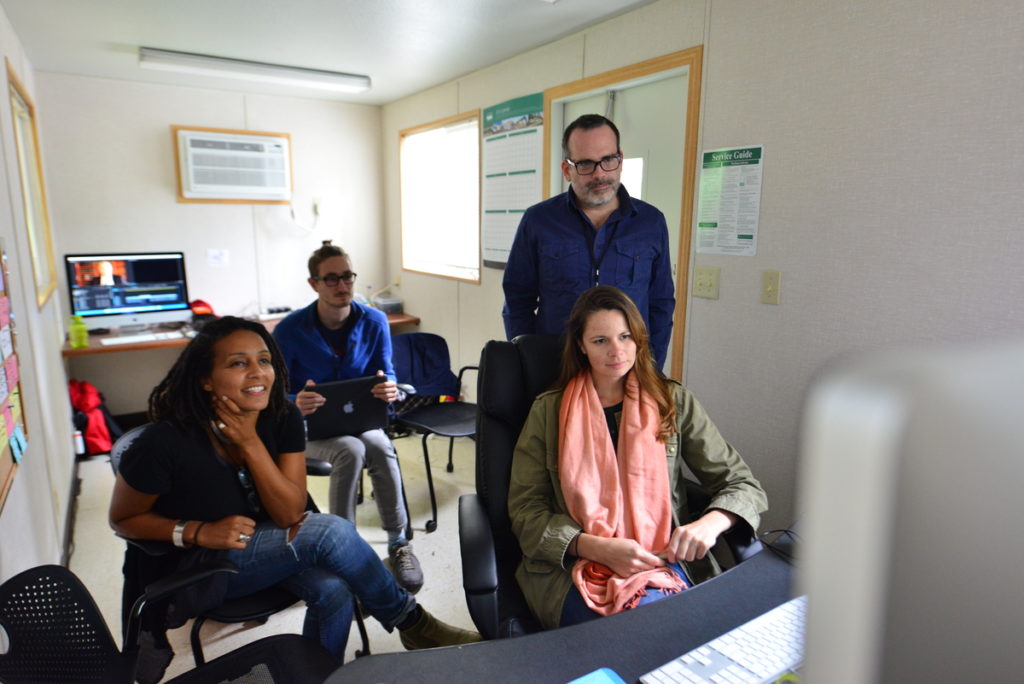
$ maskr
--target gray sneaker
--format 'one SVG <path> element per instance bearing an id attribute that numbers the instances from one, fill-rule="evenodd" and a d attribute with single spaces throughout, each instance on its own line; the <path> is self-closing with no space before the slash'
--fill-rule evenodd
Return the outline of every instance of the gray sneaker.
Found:
<path id="1" fill-rule="evenodd" d="M 414 554 L 410 543 L 406 542 L 399 545 L 389 545 L 389 567 L 398 584 L 412 594 L 416 594 L 422 587 L 424 580 L 420 563 Z"/>

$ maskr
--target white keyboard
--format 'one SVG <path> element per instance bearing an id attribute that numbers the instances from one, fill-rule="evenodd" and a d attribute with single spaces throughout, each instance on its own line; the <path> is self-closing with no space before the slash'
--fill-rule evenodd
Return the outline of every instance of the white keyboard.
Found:
<path id="1" fill-rule="evenodd" d="M 168 332 L 155 332 L 127 335 L 122 335 L 111 337 L 101 338 L 100 344 L 105 346 L 130 344 L 182 338 L 182 333 L 178 331 L 172 331 Z"/>
<path id="2" fill-rule="evenodd" d="M 665 684 L 672 683 L 703 684 L 762 683 L 775 681 L 778 677 L 801 664 L 803 659 L 807 596 L 801 596 L 775 607 L 750 621 L 642 676 L 639 680 L 644 684 Z"/>

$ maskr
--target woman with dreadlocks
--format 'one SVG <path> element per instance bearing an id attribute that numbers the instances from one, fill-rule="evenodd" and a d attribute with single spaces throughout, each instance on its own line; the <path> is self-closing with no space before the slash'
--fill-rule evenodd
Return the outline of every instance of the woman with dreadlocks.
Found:
<path id="1" fill-rule="evenodd" d="M 480 636 L 439 622 L 418 605 L 412 595 L 400 587 L 352 523 L 334 515 L 307 512 L 304 430 L 300 411 L 286 398 L 287 372 L 275 343 L 262 325 L 229 316 L 208 323 L 189 344 L 149 399 L 149 416 L 153 423 L 131 444 L 122 457 L 110 509 L 110 524 L 118 534 L 130 539 L 173 542 L 175 552 L 152 560 L 130 548 L 125 563 L 126 583 L 143 584 L 169 572 L 212 559 L 225 559 L 239 566 L 238 575 L 220 574 L 217 579 L 177 598 L 164 612 L 161 623 L 149 626 L 161 647 L 161 632 L 226 599 L 247 595 L 280 583 L 308 604 L 303 634 L 317 640 L 341 661 L 353 615 L 353 597 L 389 631 L 397 626 L 406 649 L 475 642 Z"/>

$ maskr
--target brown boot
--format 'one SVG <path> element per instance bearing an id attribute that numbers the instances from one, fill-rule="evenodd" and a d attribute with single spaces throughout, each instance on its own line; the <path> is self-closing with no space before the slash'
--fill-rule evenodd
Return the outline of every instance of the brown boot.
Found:
<path id="1" fill-rule="evenodd" d="M 400 638 L 403 645 L 407 650 L 413 650 L 437 647 L 474 643 L 482 640 L 481 636 L 476 632 L 466 630 L 441 622 L 419 606 L 420 616 L 410 627 L 400 631 Z"/>

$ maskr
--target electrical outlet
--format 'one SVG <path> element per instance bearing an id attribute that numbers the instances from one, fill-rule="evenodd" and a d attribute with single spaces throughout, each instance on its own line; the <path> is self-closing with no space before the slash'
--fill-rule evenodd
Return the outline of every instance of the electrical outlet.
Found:
<path id="1" fill-rule="evenodd" d="M 780 303 L 781 272 L 778 270 L 766 270 L 762 272 L 761 303 L 777 305 Z"/>
<path id="2" fill-rule="evenodd" d="M 719 289 L 720 267 L 708 266 L 696 266 L 693 284 L 693 296 L 710 299 L 719 299 Z"/>

